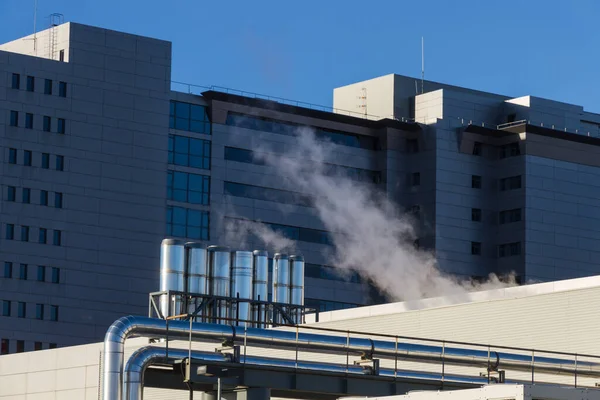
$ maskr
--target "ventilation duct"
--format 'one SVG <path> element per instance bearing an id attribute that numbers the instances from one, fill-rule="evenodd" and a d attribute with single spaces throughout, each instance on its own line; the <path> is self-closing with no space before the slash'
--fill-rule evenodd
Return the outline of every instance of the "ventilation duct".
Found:
<path id="1" fill-rule="evenodd" d="M 255 250 L 253 253 L 253 300 L 266 302 L 268 299 L 268 253 L 265 251 Z M 266 326 L 268 315 L 268 311 L 267 306 L 260 304 L 253 305 L 252 315 L 255 327 L 261 328 Z"/>
<path id="2" fill-rule="evenodd" d="M 304 257 L 297 255 L 292 255 L 290 258 L 290 303 L 294 305 L 304 306 L 304 274 L 305 268 Z M 302 308 L 295 308 L 292 317 L 295 323 L 298 324 L 302 323 Z"/>
<path id="3" fill-rule="evenodd" d="M 231 276 L 231 297 L 234 299 L 252 299 L 253 275 L 253 253 L 248 251 L 236 251 L 232 253 Z M 249 302 L 237 302 L 233 301 L 231 309 L 231 318 L 234 318 L 239 326 L 252 326 L 246 323 L 251 319 L 251 306 Z"/>
<path id="4" fill-rule="evenodd" d="M 184 276 L 185 265 L 184 262 L 184 242 L 174 239 L 164 239 L 161 244 L 160 265 L 160 291 L 185 291 Z M 183 310 L 180 296 L 173 296 L 170 300 L 168 295 L 161 295 L 160 302 L 160 312 L 165 317 L 180 314 Z"/>
<path id="5" fill-rule="evenodd" d="M 207 260 L 207 254 L 204 244 L 193 242 L 185 243 L 186 257 L 186 282 L 187 292 L 191 294 L 196 294 L 207 295 L 209 291 L 208 289 L 209 275 Z M 188 313 L 193 314 L 201 303 L 201 299 L 197 298 L 193 298 L 188 306 Z M 205 321 L 204 315 L 195 319 L 193 321 Z"/>

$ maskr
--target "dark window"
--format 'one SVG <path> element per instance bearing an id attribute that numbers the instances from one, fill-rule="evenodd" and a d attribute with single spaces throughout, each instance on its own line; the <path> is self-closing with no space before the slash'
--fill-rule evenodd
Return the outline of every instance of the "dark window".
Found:
<path id="1" fill-rule="evenodd" d="M 415 218 L 419 219 L 421 214 L 421 210 L 420 205 L 412 205 L 409 210 L 410 214 L 412 214 Z"/>
<path id="2" fill-rule="evenodd" d="M 55 165 L 55 169 L 58 171 L 63 171 L 64 169 L 64 156 L 60 155 L 57 155 L 56 158 Z"/>
<path id="3" fill-rule="evenodd" d="M 10 148 L 9 151 L 9 163 L 12 164 L 17 164 L 17 150 L 13 148 Z"/>
<path id="4" fill-rule="evenodd" d="M 286 204 L 291 204 L 309 207 L 313 204 L 309 196 L 295 192 L 280 190 L 231 182 L 224 182 L 224 194 L 237 197 L 242 197 L 260 200 L 269 201 Z"/>
<path id="5" fill-rule="evenodd" d="M 6 231 L 5 236 L 7 240 L 13 240 L 14 238 L 14 224 L 6 224 Z"/>
<path id="6" fill-rule="evenodd" d="M 482 213 L 481 209 L 477 208 L 472 208 L 472 212 L 471 217 L 472 221 L 481 222 L 482 217 Z"/>
<path id="7" fill-rule="evenodd" d="M 25 242 L 29 241 L 29 226 L 21 226 L 21 241 L 25 241 Z"/>
<path id="8" fill-rule="evenodd" d="M 199 105 L 175 101 L 171 101 L 170 106 L 170 127 L 176 129 L 206 134 L 211 134 L 211 126 L 206 107 Z"/>
<path id="9" fill-rule="evenodd" d="M 32 164 L 32 152 L 28 150 L 24 150 L 24 154 L 23 165 L 27 166 L 31 166 Z"/>
<path id="10" fill-rule="evenodd" d="M 521 243 L 519 242 L 515 242 L 511 243 L 508 243 L 499 245 L 498 248 L 498 256 L 502 258 L 503 257 L 507 257 L 519 255 L 521 254 Z"/>
<path id="11" fill-rule="evenodd" d="M 356 273 L 351 273 L 347 274 L 346 271 L 330 266 L 306 263 L 305 266 L 305 276 L 308 277 L 336 281 L 347 282 L 360 283 L 361 281 L 360 275 Z M 269 259 L 270 263 L 273 259 Z"/>
<path id="12" fill-rule="evenodd" d="M 46 268 L 45 266 L 38 266 L 37 269 L 37 281 L 41 282 L 45 282 Z"/>
<path id="13" fill-rule="evenodd" d="M 67 83 L 65 82 L 59 82 L 59 97 L 66 97 L 67 95 Z"/>
<path id="14" fill-rule="evenodd" d="M 31 194 L 31 189 L 29 188 L 23 188 L 22 191 L 22 202 L 28 204 L 31 202 L 30 196 Z"/>
<path id="15" fill-rule="evenodd" d="M 38 243 L 42 244 L 46 244 L 47 242 L 47 229 L 45 228 L 39 228 L 39 236 Z"/>
<path id="16" fill-rule="evenodd" d="M 58 192 L 55 193 L 55 197 L 54 204 L 55 208 L 63 208 L 63 194 Z"/>
<path id="17" fill-rule="evenodd" d="M 471 254 L 474 255 L 481 255 L 481 242 L 471 242 Z"/>
<path id="18" fill-rule="evenodd" d="M 500 190 L 502 191 L 520 189 L 522 186 L 521 181 L 521 177 L 520 175 L 518 176 L 509 177 L 501 179 L 500 180 Z"/>
<path id="19" fill-rule="evenodd" d="M 29 129 L 33 129 L 33 121 L 34 117 L 32 113 L 26 113 L 25 116 L 25 128 Z"/>
<path id="20" fill-rule="evenodd" d="M 8 354 L 9 352 L 9 339 L 1 339 L 0 344 L 0 355 Z"/>
<path id="21" fill-rule="evenodd" d="M 285 237 L 292 240 L 298 240 L 307 242 L 331 245 L 333 243 L 329 232 L 325 231 L 307 228 L 303 228 L 292 226 L 264 222 L 260 222 Z M 239 224 L 248 222 L 250 221 L 239 219 L 226 217 L 226 221 L 225 225 L 227 230 L 235 232 L 240 230 Z"/>
<path id="22" fill-rule="evenodd" d="M 476 175 L 472 175 L 472 188 L 481 189 L 482 185 L 482 180 L 481 176 Z"/>
<path id="23" fill-rule="evenodd" d="M 167 207 L 167 235 L 171 236 L 184 237 L 203 240 L 209 240 L 209 213 L 206 211 L 193 210 L 180 207 Z"/>
<path id="24" fill-rule="evenodd" d="M 12 88 L 15 89 L 20 89 L 20 74 L 13 73 L 12 76 Z"/>
<path id="25" fill-rule="evenodd" d="M 24 340 L 17 340 L 16 343 L 16 353 L 20 353 L 24 352 L 25 344 Z"/>
<path id="26" fill-rule="evenodd" d="M 50 157 L 49 153 L 42 153 L 41 158 L 41 168 L 45 169 L 49 169 Z"/>
<path id="27" fill-rule="evenodd" d="M 66 124 L 65 119 L 62 118 L 58 118 L 57 121 L 57 133 L 61 134 L 65 134 L 66 130 Z"/>
<path id="28" fill-rule="evenodd" d="M 19 114 L 18 111 L 12 110 L 10 112 L 10 126 L 17 127 L 18 125 Z"/>
<path id="29" fill-rule="evenodd" d="M 419 172 L 415 172 L 411 174 L 411 186 L 419 186 L 421 183 L 421 179 L 420 174 Z"/>
<path id="30" fill-rule="evenodd" d="M 193 168 L 210 169 L 211 145 L 210 141 L 174 135 L 169 135 L 169 163 L 177 165 L 193 167 Z"/>
<path id="31" fill-rule="evenodd" d="M 55 343 L 49 343 L 49 347 L 47 348 L 52 349 L 53 349 L 57 348 L 57 344 Z"/>
<path id="32" fill-rule="evenodd" d="M 168 187 L 167 189 L 168 199 L 181 202 L 186 202 L 196 204 L 208 205 L 210 198 L 210 177 L 207 176 L 175 171 L 168 171 Z"/>
<path id="33" fill-rule="evenodd" d="M 52 305 L 50 307 L 50 320 L 53 321 L 58 321 L 59 315 L 59 311 L 58 306 Z"/>
<path id="34" fill-rule="evenodd" d="M 51 282 L 55 284 L 61 283 L 60 282 L 60 269 L 55 267 L 52 267 L 51 272 Z"/>
<path id="35" fill-rule="evenodd" d="M 44 94 L 49 95 L 53 94 L 52 93 L 52 80 L 48 79 L 45 79 L 44 90 Z"/>
<path id="36" fill-rule="evenodd" d="M 6 317 L 12 316 L 11 315 L 11 301 L 7 300 L 3 300 L 3 308 L 2 315 Z"/>
<path id="37" fill-rule="evenodd" d="M 51 132 L 51 117 L 49 116 L 44 116 L 43 119 L 43 131 L 47 132 Z"/>
<path id="38" fill-rule="evenodd" d="M 517 209 L 505 210 L 504 210 L 499 213 L 499 223 L 502 224 L 512 223 L 521 221 L 522 217 L 520 208 Z"/>
<path id="39" fill-rule="evenodd" d="M 264 160 L 259 157 L 255 157 L 254 151 L 249 150 L 231 147 L 224 147 L 224 156 L 225 160 L 229 160 L 234 161 L 259 165 L 265 165 Z"/>
<path id="40" fill-rule="evenodd" d="M 48 204 L 48 191 L 44 190 L 40 190 L 40 205 L 47 206 Z"/>
<path id="41" fill-rule="evenodd" d="M 53 245 L 57 246 L 61 246 L 62 240 L 62 234 L 60 230 L 54 230 L 53 233 Z"/>
<path id="42" fill-rule="evenodd" d="M 42 342 L 40 342 L 36 341 L 34 344 L 34 351 L 42 350 L 43 348 Z"/>
<path id="43" fill-rule="evenodd" d="M 36 304 L 36 319 L 43 320 L 44 316 L 44 305 L 42 304 Z"/>
<path id="44" fill-rule="evenodd" d="M 65 49 L 59 51 L 59 60 L 60 62 L 64 62 L 64 50 Z"/>
<path id="45" fill-rule="evenodd" d="M 507 116 L 507 123 L 515 122 L 516 118 L 516 113 L 512 113 Z"/>
<path id="46" fill-rule="evenodd" d="M 24 302 L 18 302 L 18 318 L 26 318 L 26 303 Z"/>
<path id="47" fill-rule="evenodd" d="M 418 139 L 406 139 L 406 149 L 408 153 L 415 153 L 419 152 L 419 146 Z"/>
<path id="48" fill-rule="evenodd" d="M 16 187 L 12 186 L 8 186 L 7 189 L 7 201 L 11 202 L 15 202 L 16 200 Z"/>
<path id="49" fill-rule="evenodd" d="M 474 144 L 472 154 L 476 156 L 481 156 L 482 154 L 482 143 L 480 142 L 474 142 Z"/>
<path id="50" fill-rule="evenodd" d="M 509 157 L 519 156 L 521 154 L 520 150 L 520 146 L 518 142 L 514 142 L 503 146 L 500 149 L 500 157 L 501 159 Z"/>
<path id="51" fill-rule="evenodd" d="M 28 265 L 23 263 L 21 263 L 19 269 L 19 279 L 22 280 L 27 280 L 28 274 Z"/>
<path id="52" fill-rule="evenodd" d="M 11 262 L 5 262 L 4 265 L 4 272 L 3 277 L 6 278 L 11 278 L 12 276 L 12 271 L 13 263 Z"/>
<path id="53" fill-rule="evenodd" d="M 26 85 L 26 90 L 30 92 L 33 92 L 35 88 L 35 78 L 32 76 L 27 76 Z"/>

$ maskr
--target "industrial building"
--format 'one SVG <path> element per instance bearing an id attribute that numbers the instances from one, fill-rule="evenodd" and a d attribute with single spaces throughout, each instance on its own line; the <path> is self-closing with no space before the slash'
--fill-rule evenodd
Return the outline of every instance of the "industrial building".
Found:
<path id="1" fill-rule="evenodd" d="M 442 271 L 461 277 L 483 279 L 490 273 L 515 272 L 520 282 L 565 279 L 599 274 L 600 235 L 596 203 L 600 200 L 598 158 L 600 115 L 584 111 L 583 107 L 529 96 L 514 98 L 427 81 L 416 85 L 414 78 L 390 75 L 335 89 L 333 109 L 214 87 L 202 87 L 171 82 L 171 42 L 67 22 L 54 24 L 43 32 L 0 45 L 0 186 L 0 246 L 1 354 L 90 343 L 101 340 L 110 324 L 122 315 L 145 315 L 148 310 L 148 293 L 158 290 L 159 243 L 165 237 L 242 249 L 226 228 L 231 221 L 259 221 L 294 241 L 305 262 L 305 305 L 326 311 L 385 301 L 367 281 L 356 273 L 339 273 L 330 257 L 331 244 L 325 226 L 304 198 L 311 193 L 298 193 L 276 170 L 255 157 L 266 145 L 281 156 L 298 143 L 294 130 L 307 126 L 333 146 L 324 160 L 336 174 L 379 189 L 400 208 L 411 213 L 416 227 L 416 246 L 435 254 Z M 246 249 L 278 252 L 250 236 L 244 243 Z"/>

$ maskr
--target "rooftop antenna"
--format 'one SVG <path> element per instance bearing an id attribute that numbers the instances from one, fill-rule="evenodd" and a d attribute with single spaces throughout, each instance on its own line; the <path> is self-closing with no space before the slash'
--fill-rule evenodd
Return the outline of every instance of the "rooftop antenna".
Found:
<path id="1" fill-rule="evenodd" d="M 422 35 L 422 61 L 421 80 L 421 93 L 424 93 L 424 76 L 425 70 L 424 51 L 424 37 Z"/>

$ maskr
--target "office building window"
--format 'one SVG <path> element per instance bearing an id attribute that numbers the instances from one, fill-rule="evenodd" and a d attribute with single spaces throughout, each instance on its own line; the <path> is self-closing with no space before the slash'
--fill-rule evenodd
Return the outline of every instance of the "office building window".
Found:
<path id="1" fill-rule="evenodd" d="M 472 153 L 473 155 L 477 156 L 481 156 L 482 154 L 482 143 L 480 142 L 474 142 Z"/>
<path id="2" fill-rule="evenodd" d="M 67 84 L 68 83 L 60 81 L 62 82 L 59 82 L 59 97 L 66 97 L 67 95 Z"/>
<path id="3" fill-rule="evenodd" d="M 481 255 L 481 242 L 471 242 L 471 254 L 474 255 Z"/>
<path id="4" fill-rule="evenodd" d="M 519 142 L 514 142 L 500 147 L 500 158 L 503 159 L 508 157 L 512 157 L 521 155 Z"/>
<path id="5" fill-rule="evenodd" d="M 521 221 L 522 217 L 522 213 L 520 208 L 515 209 L 507 210 L 500 211 L 499 216 L 499 223 L 502 224 L 517 222 Z"/>
<path id="6" fill-rule="evenodd" d="M 25 344 L 24 340 L 17 340 L 16 343 L 16 353 L 20 353 L 24 352 Z"/>
<path id="7" fill-rule="evenodd" d="M 171 101 L 170 106 L 170 128 L 206 134 L 211 134 L 211 126 L 206 107 L 198 105 L 176 101 Z"/>
<path id="8" fill-rule="evenodd" d="M 54 204 L 55 208 L 63 208 L 63 194 L 61 193 L 55 192 L 55 199 Z"/>
<path id="9" fill-rule="evenodd" d="M 481 209 L 477 208 L 472 208 L 471 219 L 476 222 L 481 222 L 482 217 L 482 213 Z"/>
<path id="10" fill-rule="evenodd" d="M 260 200 L 269 201 L 286 204 L 293 204 L 308 207 L 312 206 L 312 202 L 309 196 L 296 192 L 275 189 L 232 182 L 224 182 L 224 194 L 237 197 L 242 197 Z"/>
<path id="11" fill-rule="evenodd" d="M 519 189 L 522 187 L 521 177 L 520 175 L 518 176 L 509 177 L 501 179 L 500 180 L 500 190 L 503 191 Z"/>
<path id="12" fill-rule="evenodd" d="M 27 242 L 28 240 L 29 242 L 29 226 L 21 226 L 21 241 Z"/>
<path id="13" fill-rule="evenodd" d="M 418 139 L 406 139 L 406 149 L 408 153 L 415 153 L 419 152 L 419 146 Z"/>
<path id="14" fill-rule="evenodd" d="M 305 276 L 308 277 L 329 280 L 345 282 L 361 283 L 362 281 L 359 274 L 355 273 L 351 273 L 347 274 L 348 271 L 344 271 L 334 267 L 323 265 L 307 263 L 305 265 Z M 272 263 L 272 259 L 269 259 L 269 262 Z M 271 267 L 272 265 L 268 266 Z"/>
<path id="15" fill-rule="evenodd" d="M 240 224 L 244 224 L 251 222 L 264 225 L 275 231 L 281 235 L 289 239 L 321 244 L 332 245 L 332 239 L 329 232 L 321 230 L 285 225 L 265 222 L 258 222 L 235 218 L 225 217 L 225 229 L 232 232 L 238 232 L 243 228 L 240 228 Z"/>
<path id="16" fill-rule="evenodd" d="M 51 349 L 55 349 L 57 348 L 57 344 L 55 343 L 49 343 L 49 347 L 47 348 Z"/>
<path id="17" fill-rule="evenodd" d="M 167 207 L 167 235 L 172 236 L 183 237 L 204 240 L 209 240 L 209 212 L 205 211 L 193 210 L 180 207 Z"/>
<path id="18" fill-rule="evenodd" d="M 26 83 L 26 90 L 30 92 L 34 92 L 35 88 L 35 78 L 32 76 L 27 76 Z"/>
<path id="19" fill-rule="evenodd" d="M 53 321 L 58 321 L 59 317 L 59 310 L 58 306 L 52 305 L 50 307 L 50 320 Z"/>
<path id="20" fill-rule="evenodd" d="M 22 280 L 27 280 L 28 274 L 28 265 L 23 263 L 21 263 L 19 269 L 19 279 Z"/>
<path id="21" fill-rule="evenodd" d="M 210 196 L 210 177 L 207 176 L 175 171 L 168 171 L 168 186 L 167 190 L 168 194 L 168 199 L 181 202 L 186 202 L 196 204 L 208 205 Z"/>
<path id="22" fill-rule="evenodd" d="M 31 189 L 29 188 L 23 188 L 22 191 L 22 202 L 28 204 L 31 202 L 30 196 L 31 194 Z"/>
<path id="23" fill-rule="evenodd" d="M 49 169 L 50 159 L 50 157 L 49 153 L 42 153 L 41 158 L 41 168 L 45 169 Z"/>
<path id="24" fill-rule="evenodd" d="M 12 262 L 5 262 L 4 265 L 3 277 L 6 278 L 10 279 L 12 276 L 12 266 L 13 266 Z"/>
<path id="25" fill-rule="evenodd" d="M 472 188 L 481 189 L 482 185 L 482 177 L 477 175 L 472 175 Z"/>
<path id="26" fill-rule="evenodd" d="M 521 243 L 519 242 L 514 242 L 512 243 L 508 243 L 499 245 L 498 248 L 498 256 L 502 258 L 505 257 L 516 256 L 521 254 Z"/>
<path id="27" fill-rule="evenodd" d="M 57 246 L 61 246 L 62 242 L 62 232 L 59 230 L 54 230 L 53 233 L 53 245 Z"/>
<path id="28" fill-rule="evenodd" d="M 10 126 L 17 127 L 18 125 L 19 114 L 18 111 L 12 110 L 10 112 Z"/>
<path id="29" fill-rule="evenodd" d="M 8 317 L 11 316 L 11 301 L 7 300 L 3 300 L 2 316 Z"/>
<path id="30" fill-rule="evenodd" d="M 40 205 L 47 206 L 48 204 L 48 191 L 44 190 L 40 190 Z"/>
<path id="31" fill-rule="evenodd" d="M 32 164 L 32 152 L 28 150 L 24 150 L 24 152 L 23 165 L 27 166 L 31 166 Z"/>
<path id="32" fill-rule="evenodd" d="M 6 228 L 5 237 L 7 240 L 13 240 L 14 238 L 14 224 L 6 224 Z"/>
<path id="33" fill-rule="evenodd" d="M 55 284 L 61 283 L 60 282 L 60 269 L 56 267 L 52 267 L 51 272 L 51 282 Z"/>
<path id="34" fill-rule="evenodd" d="M 4 355 L 9 353 L 9 339 L 1 339 L 0 342 L 0 355 Z"/>
<path id="35" fill-rule="evenodd" d="M 61 134 L 65 134 L 66 130 L 66 123 L 65 119 L 61 118 L 58 118 L 57 121 L 57 133 Z"/>
<path id="36" fill-rule="evenodd" d="M 39 304 L 36 304 L 36 319 L 41 320 L 43 320 L 44 316 L 44 306 L 45 305 L 37 303 Z"/>
<path id="37" fill-rule="evenodd" d="M 65 55 L 64 49 L 61 49 L 59 52 L 59 60 L 60 62 L 64 62 L 64 53 Z"/>
<path id="38" fill-rule="evenodd" d="M 46 268 L 45 266 L 38 266 L 37 269 L 37 281 L 40 282 L 45 282 Z"/>
<path id="39" fill-rule="evenodd" d="M 421 177 L 419 172 L 415 172 L 411 174 L 411 186 L 420 186 L 421 182 Z"/>
<path id="40" fill-rule="evenodd" d="M 20 89 L 20 74 L 14 73 L 12 75 L 12 86 L 10 86 L 14 89 Z"/>
<path id="41" fill-rule="evenodd" d="M 9 148 L 9 155 L 8 159 L 10 164 L 17 164 L 17 150 L 13 148 Z"/>
<path id="42" fill-rule="evenodd" d="M 48 79 L 45 79 L 44 86 L 44 94 L 49 95 L 53 94 L 52 93 L 52 80 Z"/>
<path id="43" fill-rule="evenodd" d="M 33 119 L 34 117 L 32 113 L 26 113 L 25 116 L 25 128 L 29 129 L 33 129 Z"/>
<path id="44" fill-rule="evenodd" d="M 26 303 L 24 302 L 18 302 L 18 318 L 26 318 Z"/>
<path id="45" fill-rule="evenodd" d="M 46 244 L 47 242 L 47 229 L 45 228 L 39 228 L 39 234 L 38 243 L 42 244 Z"/>
<path id="46" fill-rule="evenodd" d="M 36 341 L 34 344 L 34 351 L 38 351 L 43 349 L 43 347 L 42 342 L 40 342 Z"/>
<path id="47" fill-rule="evenodd" d="M 305 301 L 306 306 L 319 310 L 321 312 L 338 310 L 342 309 L 346 309 L 358 307 L 358 304 L 340 302 L 317 299 L 306 298 Z"/>
<path id="48" fill-rule="evenodd" d="M 193 167 L 193 168 L 210 169 L 211 145 L 210 141 L 174 135 L 169 135 L 169 163 L 177 165 Z"/>
<path id="49" fill-rule="evenodd" d="M 47 132 L 51 132 L 51 117 L 49 116 L 43 116 L 43 131 Z"/>
<path id="50" fill-rule="evenodd" d="M 64 169 L 64 156 L 60 155 L 58 155 L 56 156 L 55 165 L 55 169 L 58 171 L 63 171 Z"/>
<path id="51" fill-rule="evenodd" d="M 12 186 L 8 186 L 7 189 L 7 201 L 11 202 L 15 202 L 16 200 L 16 187 Z"/>

